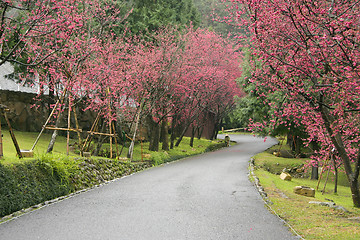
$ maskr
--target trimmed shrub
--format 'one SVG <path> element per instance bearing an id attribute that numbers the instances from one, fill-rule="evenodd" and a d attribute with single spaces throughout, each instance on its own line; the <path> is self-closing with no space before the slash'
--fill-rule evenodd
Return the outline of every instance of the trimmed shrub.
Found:
<path id="1" fill-rule="evenodd" d="M 62 178 L 57 169 L 50 165 L 44 163 L 39 160 L 35 160 L 37 161 L 25 162 L 26 163 L 7 166 L 0 164 L 0 216 L 4 216 L 16 211 L 20 210 L 45 201 L 53 199 L 60 196 L 68 194 L 71 190 L 71 188 L 68 183 L 62 181 Z"/>
<path id="2" fill-rule="evenodd" d="M 227 147 L 227 145 L 225 141 L 220 141 L 219 143 L 211 145 L 210 146 L 206 148 L 205 152 L 209 152 L 217 150 L 224 147 Z"/>

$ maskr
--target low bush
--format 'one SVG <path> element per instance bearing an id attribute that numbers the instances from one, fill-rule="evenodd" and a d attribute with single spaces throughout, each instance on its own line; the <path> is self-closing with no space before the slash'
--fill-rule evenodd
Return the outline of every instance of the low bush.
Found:
<path id="1" fill-rule="evenodd" d="M 55 166 L 41 161 L 42 160 L 35 160 L 37 161 L 26 162 L 22 164 L 11 165 L 5 166 L 0 163 L 0 216 L 3 216 L 27 207 L 67 194 L 71 192 L 71 187 L 62 174 L 62 171 Z"/>
<path id="2" fill-rule="evenodd" d="M 207 147 L 205 151 L 206 152 L 214 151 L 224 147 L 227 147 L 227 145 L 225 141 L 220 141 L 216 144 L 214 144 Z"/>
<path id="3" fill-rule="evenodd" d="M 139 171 L 152 166 L 151 162 L 132 163 L 106 159 L 71 159 L 65 158 L 56 160 L 50 155 L 46 155 L 37 160 L 29 161 L 20 164 L 4 165 L 0 164 L 0 217 L 10 214 L 17 211 L 58 197 L 63 196 L 75 191 L 91 187 L 95 185 Z"/>

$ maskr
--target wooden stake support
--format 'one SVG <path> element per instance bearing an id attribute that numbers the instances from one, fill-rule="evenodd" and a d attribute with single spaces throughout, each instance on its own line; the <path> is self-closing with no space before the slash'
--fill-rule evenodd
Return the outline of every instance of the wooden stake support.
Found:
<path id="1" fill-rule="evenodd" d="M 44 128 L 48 130 L 54 130 L 65 131 L 76 132 L 80 132 L 78 133 L 82 132 L 82 129 L 65 128 L 63 128 L 52 126 L 48 126 Z"/>
<path id="2" fill-rule="evenodd" d="M 69 154 L 69 150 L 70 132 L 75 132 L 78 134 L 79 144 L 81 155 L 88 150 L 89 146 L 91 142 L 92 135 L 101 135 L 110 137 L 110 158 L 112 158 L 112 139 L 114 137 L 118 156 L 118 150 L 116 138 L 115 127 L 113 126 L 113 122 L 111 118 L 111 114 L 109 116 L 109 133 L 104 133 L 96 132 L 95 130 L 100 120 L 101 112 L 98 113 L 98 115 L 93 124 L 90 131 L 87 131 L 88 135 L 84 143 L 82 143 L 80 134 L 82 131 L 82 129 L 79 129 L 79 125 L 76 113 L 76 109 L 72 107 L 71 95 L 69 93 L 68 106 L 68 111 L 67 128 L 64 128 L 52 126 L 47 126 L 56 109 L 58 105 L 63 103 L 67 92 L 67 88 L 66 87 L 60 99 L 56 103 L 49 116 L 42 128 L 42 129 L 34 143 L 30 151 L 33 151 L 40 138 L 40 137 L 45 129 L 52 130 L 67 131 L 67 155 Z M 70 123 L 71 125 L 71 111 L 75 112 L 74 113 L 76 128 L 71 128 Z M 110 90 L 108 87 L 107 92 L 108 96 L 110 94 Z M 109 102 L 109 108 L 110 114 L 111 112 L 111 106 Z"/>
<path id="3" fill-rule="evenodd" d="M 79 127 L 75 106 L 73 109 L 71 95 L 69 93 L 68 100 L 68 111 L 67 128 L 64 128 L 52 126 L 48 126 L 48 124 L 52 116 L 53 116 L 58 105 L 63 103 L 67 92 L 67 88 L 66 87 L 62 95 L 58 100 L 52 110 L 48 118 L 42 128 L 42 129 L 34 143 L 32 148 L 31 150 L 32 152 L 38 142 L 39 139 L 45 129 L 49 130 L 66 131 L 67 131 L 67 155 L 69 155 L 69 151 L 70 149 L 69 145 L 70 141 L 70 132 L 76 132 L 78 135 L 79 143 L 79 147 L 82 155 L 82 146 L 80 133 L 82 132 L 82 129 L 79 129 Z M 71 111 L 73 110 L 76 124 L 76 128 L 71 128 Z"/>
<path id="4" fill-rule="evenodd" d="M 4 158 L 3 157 L 3 144 L 2 139 L 1 124 L 1 117 L 0 119 L 0 159 Z"/>
<path id="5" fill-rule="evenodd" d="M 99 112 L 89 132 L 88 130 L 88 133 L 90 133 L 87 137 L 82 147 L 82 151 L 85 152 L 87 151 L 91 142 L 91 141 L 93 134 L 91 134 L 92 131 L 93 133 L 95 129 L 96 129 L 100 119 L 101 113 L 102 112 Z"/>
<path id="6" fill-rule="evenodd" d="M 69 95 L 68 104 L 68 123 L 67 138 L 67 155 L 69 155 L 69 149 L 70 137 L 70 133 L 69 128 L 70 130 L 71 114 L 71 95 Z"/>
<path id="7" fill-rule="evenodd" d="M 80 133 L 80 131 L 77 131 L 78 139 L 78 143 L 80 151 L 80 154 L 83 155 L 82 146 L 82 141 Z M 73 108 L 74 115 L 76 127 L 76 129 L 79 129 L 79 125 L 76 111 L 76 108 Z"/>
<path id="8" fill-rule="evenodd" d="M 91 135 L 100 135 L 105 136 L 116 137 L 116 134 L 112 134 L 111 132 L 111 134 L 107 133 L 95 132 L 87 131 L 87 133 L 89 133 Z"/>
<path id="9" fill-rule="evenodd" d="M 52 110 L 52 111 L 49 116 L 42 128 L 32 147 L 31 150 L 32 151 L 33 151 L 41 136 L 46 127 L 54 113 L 56 109 L 60 102 L 61 103 L 62 103 L 65 97 L 67 90 L 67 88 L 66 87 L 62 95 L 58 100 Z"/>
<path id="10" fill-rule="evenodd" d="M 114 139 L 116 147 L 117 158 L 119 159 L 120 155 L 119 156 L 119 151 L 117 141 L 116 134 L 114 134 Z M 116 133 L 115 125 L 113 121 L 112 124 L 113 132 Z"/>
<path id="11" fill-rule="evenodd" d="M 17 141 L 14 133 L 9 120 L 7 116 L 7 112 L 11 111 L 4 105 L 0 104 L 0 109 L 7 123 L 9 129 L 10 135 L 16 150 L 17 154 L 17 155 L 19 158 L 28 157 L 33 157 L 33 153 L 32 150 L 21 150 Z M 1 153 L 0 158 L 1 158 L 3 153 L 2 150 L 2 137 L 0 134 L 1 149 Z M 0 130 L 1 128 L 1 122 L 0 124 Z M 1 130 L 0 133 L 1 135 Z"/>
<path id="12" fill-rule="evenodd" d="M 328 181 L 330 170 L 330 166 L 328 166 L 328 170 L 324 185 L 322 192 L 322 195 L 324 195 L 326 188 L 326 186 Z"/>
<path id="13" fill-rule="evenodd" d="M 109 100 L 109 106 L 108 104 L 109 112 L 109 131 L 110 135 L 112 135 L 112 125 L 111 110 L 111 103 Z M 112 140 L 113 136 L 111 136 L 110 137 L 110 157 L 112 160 L 113 155 L 112 157 Z M 107 95 L 108 97 L 110 93 L 110 89 L 108 88 L 107 88 Z"/>
<path id="14" fill-rule="evenodd" d="M 116 146 L 117 154 L 117 159 L 119 156 L 119 154 L 117 142 L 116 138 L 117 136 L 115 129 L 114 123 L 109 117 L 109 133 L 103 133 L 96 131 L 98 125 L 100 120 L 101 114 L 101 112 L 99 112 L 92 126 L 90 131 L 87 131 L 88 135 L 82 146 L 82 148 L 83 152 L 87 152 L 91 142 L 93 135 L 107 136 L 110 137 L 110 158 L 112 158 L 112 138 L 114 138 L 114 141 Z"/>
<path id="15" fill-rule="evenodd" d="M 326 159 L 322 168 L 322 170 L 319 177 L 316 189 L 318 191 L 321 179 L 322 179 L 322 176 L 324 172 L 326 169 L 327 166 L 328 168 L 328 164 L 329 158 L 326 158 Z"/>

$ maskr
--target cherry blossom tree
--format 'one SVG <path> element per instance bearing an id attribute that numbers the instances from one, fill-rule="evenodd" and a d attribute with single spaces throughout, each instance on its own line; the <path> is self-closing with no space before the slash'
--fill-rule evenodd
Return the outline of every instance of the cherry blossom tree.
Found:
<path id="1" fill-rule="evenodd" d="M 186 93 L 183 97 L 183 110 L 181 114 L 184 121 L 184 128 L 180 136 L 175 145 L 177 146 L 181 141 L 182 137 L 193 122 L 201 116 L 210 112 L 215 113 L 216 125 L 219 125 L 220 121 L 224 116 L 224 113 L 230 109 L 234 102 L 234 96 L 237 95 L 241 96 L 242 94 L 235 81 L 240 75 L 240 54 L 236 53 L 230 41 L 213 32 L 201 29 L 195 30 L 190 29 L 186 37 L 187 38 L 185 50 L 186 59 L 182 70 L 183 74 L 182 77 L 184 84 L 184 89 Z"/>
<path id="2" fill-rule="evenodd" d="M 42 51 L 57 49 L 54 53 L 48 56 L 42 64 L 30 69 L 39 79 L 42 88 L 49 88 L 51 92 L 57 92 L 59 99 L 53 108 L 59 108 L 56 125 L 60 122 L 62 112 L 64 108 L 64 98 L 79 98 L 84 97 L 85 90 L 92 86 L 86 82 L 82 81 L 88 72 L 86 66 L 97 57 L 95 53 L 100 52 L 111 51 L 111 46 L 106 43 L 106 39 L 116 39 L 111 30 L 114 24 L 119 24 L 125 19 L 127 15 L 120 15 L 121 10 L 117 7 L 116 2 L 104 1 L 91 0 L 87 1 L 66 1 L 68 8 L 62 7 L 54 15 L 62 17 L 53 18 L 60 23 L 54 26 L 50 25 L 42 25 L 39 31 L 50 31 L 51 33 L 38 38 L 31 39 L 28 44 L 33 49 L 38 49 Z M 47 151 L 51 152 L 53 146 L 57 135 L 57 130 L 55 130 Z M 36 55 L 29 56 L 30 61 L 37 57 Z M 70 103 L 67 108 L 71 108 Z M 101 80 L 106 82 L 106 79 Z M 111 113 L 107 112 L 108 116 Z"/>
<path id="3" fill-rule="evenodd" d="M 262 63 L 262 67 L 257 69 L 249 80 L 255 84 L 271 86 L 272 91 L 282 91 L 288 100 L 279 111 L 273 115 L 278 119 L 291 120 L 295 123 L 303 124 L 308 135 L 308 142 L 315 141 L 320 142 L 321 146 L 317 160 L 322 161 L 329 157 L 330 152 L 334 149 L 336 157 L 343 165 L 349 182 L 355 207 L 360 207 L 360 195 L 358 181 L 360 170 L 360 152 L 359 148 L 360 134 L 358 121 L 360 108 L 359 95 L 359 72 L 360 60 L 359 45 L 360 33 L 359 25 L 360 1 L 289 1 L 278 0 L 272 1 L 244 0 L 230 0 L 231 6 L 230 13 L 227 20 L 236 21 L 239 28 L 249 30 L 247 35 L 239 36 L 245 45 L 247 40 Z"/>
<path id="4" fill-rule="evenodd" d="M 37 39 L 41 39 L 47 35 L 53 35 L 61 25 L 66 24 L 67 20 L 65 15 L 58 15 L 58 12 L 69 11 L 77 5 L 72 5 L 72 1 L 64 1 L 42 0 L 31 1 L 23 0 L 7 0 L 0 3 L 1 8 L 0 31 L 0 40 L 1 46 L 0 65 L 8 62 L 30 66 L 38 65 L 42 62 L 49 56 L 58 50 L 57 48 L 49 49 L 43 44 L 41 49 L 40 47 L 33 48 L 29 42 Z"/>
<path id="5" fill-rule="evenodd" d="M 133 44 L 128 53 L 131 55 L 126 63 L 128 66 L 126 84 L 126 94 L 136 102 L 142 115 L 146 116 L 147 122 L 150 127 L 150 149 L 157 151 L 159 147 L 160 126 L 167 127 L 171 117 L 173 125 L 184 126 L 182 130 L 176 145 L 180 144 L 181 140 L 189 126 L 206 110 L 217 112 L 219 117 L 224 113 L 223 109 L 229 109 L 234 95 L 240 93 L 235 83 L 235 79 L 240 75 L 239 68 L 239 54 L 235 53 L 232 44 L 215 33 L 204 30 L 195 30 L 189 27 L 186 31 L 178 33 L 175 29 L 166 28 L 153 33 L 151 42 L 142 40 Z M 162 146 L 167 150 L 167 134 L 162 134 L 165 138 Z"/>
<path id="6" fill-rule="evenodd" d="M 148 149 L 158 151 L 159 145 L 160 127 L 161 123 L 166 122 L 168 117 L 174 112 L 175 100 L 175 95 L 179 94 L 178 88 L 180 84 L 179 69 L 182 63 L 183 56 L 182 41 L 182 36 L 174 29 L 168 27 L 157 31 L 153 33 L 151 42 L 142 40 L 141 44 L 137 44 L 131 62 L 132 66 L 131 81 L 131 85 L 134 86 L 133 96 L 142 108 L 142 115 L 145 116 L 150 127 L 150 145 Z M 165 127 L 168 124 L 164 123 Z"/>

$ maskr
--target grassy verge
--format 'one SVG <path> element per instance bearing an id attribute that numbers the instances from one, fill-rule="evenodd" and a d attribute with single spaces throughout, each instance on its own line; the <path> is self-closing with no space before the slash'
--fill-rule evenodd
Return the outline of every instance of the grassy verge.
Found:
<path id="1" fill-rule="evenodd" d="M 354 208 L 349 187 L 338 185 L 338 193 L 334 194 L 334 184 L 329 180 L 326 186 L 324 193 L 321 192 L 324 186 L 324 180 L 320 182 L 319 191 L 316 191 L 315 198 L 301 196 L 293 193 L 294 186 L 308 186 L 316 189 L 318 182 L 305 177 L 299 178 L 294 178 L 290 181 L 282 181 L 277 174 L 281 169 L 285 168 L 289 169 L 302 166 L 306 159 L 286 158 L 277 157 L 270 153 L 275 149 L 273 148 L 268 151 L 254 156 L 256 169 L 255 174 L 259 179 L 273 205 L 269 206 L 284 219 L 305 239 L 360 239 L 360 209 Z M 328 202 L 332 201 L 348 210 L 348 212 L 314 204 L 309 204 L 310 201 Z"/>

